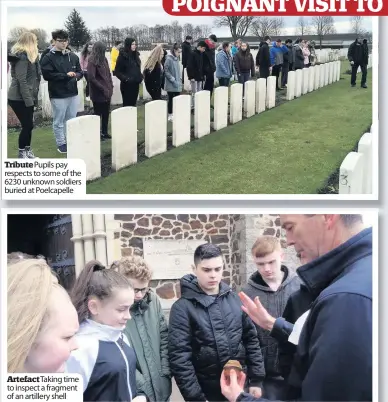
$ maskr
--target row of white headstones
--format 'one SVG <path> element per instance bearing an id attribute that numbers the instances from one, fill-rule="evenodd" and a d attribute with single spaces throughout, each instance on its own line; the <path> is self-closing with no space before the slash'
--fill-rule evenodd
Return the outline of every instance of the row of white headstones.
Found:
<path id="1" fill-rule="evenodd" d="M 210 91 L 200 91 L 194 95 L 194 138 L 200 138 L 210 134 L 212 124 L 215 131 L 225 128 L 228 124 L 228 116 L 230 124 L 235 124 L 243 119 L 243 115 L 248 118 L 276 106 L 276 77 L 271 76 L 266 79 L 262 78 L 245 82 L 245 95 L 243 100 L 243 85 L 239 83 L 231 84 L 230 89 L 230 106 L 228 105 L 229 95 L 229 87 L 217 87 L 214 91 L 214 118 L 211 126 L 210 100 Z M 67 122 L 67 138 L 68 150 L 67 157 L 82 159 L 86 162 L 88 180 L 95 179 L 101 176 L 101 169 L 100 124 L 99 117 L 89 115 L 75 118 Z M 137 107 L 124 107 L 114 110 L 111 114 L 112 153 L 112 170 L 118 170 L 130 165 L 137 163 L 138 152 L 137 137 Z M 336 61 L 300 70 L 289 72 L 287 91 L 287 99 L 292 100 L 319 88 L 330 84 L 340 79 L 341 61 Z M 145 103 L 145 155 L 150 158 L 167 151 L 167 103 L 164 99 Z M 191 95 L 184 94 L 173 98 L 172 143 L 175 148 L 191 141 Z"/>

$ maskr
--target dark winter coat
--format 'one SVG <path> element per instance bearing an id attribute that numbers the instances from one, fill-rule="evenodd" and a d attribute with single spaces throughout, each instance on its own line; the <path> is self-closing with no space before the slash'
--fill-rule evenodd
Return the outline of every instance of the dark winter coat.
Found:
<path id="1" fill-rule="evenodd" d="M 368 64 L 368 47 L 363 45 L 362 43 L 354 41 L 349 47 L 348 52 L 348 58 L 349 62 L 353 61 L 355 64 L 365 66 Z"/>
<path id="2" fill-rule="evenodd" d="M 294 59 L 293 46 L 291 45 L 286 45 L 288 49 L 288 63 L 290 64 L 294 63 Z M 286 59 L 286 53 L 284 56 L 284 59 Z"/>
<path id="3" fill-rule="evenodd" d="M 154 293 L 151 290 L 142 300 L 133 304 L 130 310 L 132 319 L 128 321 L 124 332 L 128 338 L 137 355 L 137 365 L 136 376 L 137 390 L 145 394 L 149 402 L 161 402 L 168 401 L 171 394 L 171 375 L 169 367 L 168 354 L 168 330 L 167 323 L 158 296 Z"/>
<path id="4" fill-rule="evenodd" d="M 155 91 L 159 90 L 162 86 L 162 71 L 161 66 L 158 62 L 156 64 L 152 71 L 145 69 L 143 73 L 144 77 L 145 85 L 147 90 L 150 94 Z"/>
<path id="5" fill-rule="evenodd" d="M 224 365 L 231 359 L 239 361 L 247 373 L 247 378 L 250 386 L 261 386 L 265 373 L 260 347 L 255 326 L 251 320 L 241 309 L 241 302 L 237 295 L 225 283 L 221 282 L 219 294 L 213 296 L 205 294 L 198 284 L 196 277 L 191 274 L 184 276 L 181 280 L 181 298 L 173 305 L 170 313 L 169 334 L 169 355 L 171 372 L 185 401 L 218 401 L 225 400 L 221 393 L 220 384 L 220 378 Z"/>
<path id="6" fill-rule="evenodd" d="M 264 69 L 269 69 L 270 65 L 271 65 L 270 60 L 270 55 L 269 46 L 267 42 L 262 42 L 261 41 L 259 50 L 256 56 L 256 65 Z"/>
<path id="7" fill-rule="evenodd" d="M 295 44 L 293 47 L 293 70 L 305 68 L 304 67 L 304 60 L 303 51 L 300 45 L 299 44 Z"/>
<path id="8" fill-rule="evenodd" d="M 77 96 L 78 92 L 77 81 L 81 79 L 83 75 L 80 65 L 79 59 L 77 55 L 68 49 L 64 51 L 58 51 L 53 47 L 43 58 L 41 61 L 41 66 L 42 74 L 45 80 L 48 81 L 49 98 L 67 98 Z M 76 77 L 70 77 L 66 74 L 70 72 L 76 72 Z"/>
<path id="9" fill-rule="evenodd" d="M 314 301 L 300 335 L 296 353 L 288 382 L 297 392 L 288 395 L 288 399 L 303 401 L 372 401 L 372 229 L 368 227 L 335 249 L 298 269 L 298 274 L 306 286 Z M 237 400 L 246 402 L 259 400 L 243 393 Z"/>
<path id="10" fill-rule="evenodd" d="M 123 84 L 127 83 L 134 84 L 139 84 L 142 82 L 143 78 L 141 71 L 141 64 L 140 55 L 138 51 L 132 52 L 133 51 L 128 52 L 123 48 L 119 50 L 119 55 L 117 59 L 115 70 L 115 75 Z"/>
<path id="11" fill-rule="evenodd" d="M 234 57 L 235 66 L 238 76 L 242 73 L 246 73 L 250 72 L 252 77 L 256 76 L 255 75 L 255 65 L 254 60 L 252 55 L 248 49 L 244 52 L 241 48 L 236 54 Z"/>
<path id="12" fill-rule="evenodd" d="M 204 66 L 203 68 L 204 60 L 204 53 L 202 53 L 197 49 L 196 49 L 190 54 L 187 66 L 187 75 L 189 80 L 193 79 L 196 81 L 203 81 L 204 79 Z"/>
<path id="13" fill-rule="evenodd" d="M 208 39 L 205 40 L 206 46 L 204 54 L 204 60 L 203 64 L 204 74 L 207 75 L 212 75 L 216 71 L 216 67 L 215 54 L 216 47 L 214 43 Z"/>
<path id="14" fill-rule="evenodd" d="M 41 75 L 41 71 L 38 57 L 34 63 L 30 62 L 27 57 L 27 53 L 10 54 L 8 56 L 8 60 L 11 65 L 11 83 L 8 92 L 8 99 L 15 101 L 24 101 L 26 107 L 31 107 L 37 104 Z"/>
<path id="15" fill-rule="evenodd" d="M 113 94 L 113 83 L 109 65 L 106 57 L 102 65 L 96 65 L 89 59 L 87 70 L 90 92 L 90 97 L 93 102 L 105 102 L 110 101 Z"/>
<path id="16" fill-rule="evenodd" d="M 192 51 L 192 47 L 190 43 L 186 41 L 185 40 L 182 44 L 182 62 L 183 68 L 186 68 L 187 66 L 190 54 Z"/>
<path id="17" fill-rule="evenodd" d="M 282 315 L 288 300 L 293 293 L 299 289 L 301 281 L 298 276 L 290 271 L 286 266 L 281 266 L 284 273 L 283 281 L 277 291 L 272 290 L 263 279 L 259 272 L 255 272 L 249 279 L 247 284 L 243 286 L 242 290 L 253 300 L 257 296 L 270 315 L 274 317 L 279 317 Z M 278 343 L 271 337 L 269 333 L 258 326 L 256 326 L 264 360 L 266 377 L 277 377 L 281 376 L 278 357 Z"/>
<path id="18" fill-rule="evenodd" d="M 40 59 L 40 64 L 42 61 L 44 56 L 52 50 L 53 46 L 54 45 L 51 45 L 49 46 L 44 50 L 43 51 L 41 54 Z"/>

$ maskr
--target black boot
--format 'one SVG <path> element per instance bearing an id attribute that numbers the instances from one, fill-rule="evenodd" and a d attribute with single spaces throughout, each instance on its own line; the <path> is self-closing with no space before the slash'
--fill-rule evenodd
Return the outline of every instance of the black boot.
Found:
<path id="1" fill-rule="evenodd" d="M 366 84 L 362 84 L 361 87 L 362 88 L 368 88 Z"/>

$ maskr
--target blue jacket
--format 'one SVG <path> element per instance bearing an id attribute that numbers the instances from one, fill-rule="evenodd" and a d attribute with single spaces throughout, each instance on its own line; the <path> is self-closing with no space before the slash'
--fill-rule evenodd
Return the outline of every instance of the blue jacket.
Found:
<path id="1" fill-rule="evenodd" d="M 231 52 L 232 56 L 236 56 L 235 55 L 239 50 L 239 48 L 238 47 L 234 45 L 235 46 L 232 46 Z"/>
<path id="2" fill-rule="evenodd" d="M 276 42 L 273 42 L 270 51 L 270 58 L 271 66 L 278 65 L 282 65 L 283 63 L 283 54 L 287 52 L 288 52 L 288 48 L 284 45 L 283 44 L 280 48 L 276 46 Z"/>
<path id="3" fill-rule="evenodd" d="M 290 388 L 287 400 L 310 401 L 372 401 L 372 228 L 367 228 L 330 252 L 299 268 L 298 273 L 312 297 L 310 312 L 302 330 L 288 381 Z M 248 394 L 242 393 L 237 400 L 246 402 L 255 401 L 267 401 L 263 398 L 254 398 Z"/>
<path id="4" fill-rule="evenodd" d="M 166 57 L 165 66 L 164 64 L 165 81 L 164 88 L 166 92 L 182 92 L 182 81 L 179 61 L 177 57 L 170 53 L 168 53 Z"/>
<path id="5" fill-rule="evenodd" d="M 216 56 L 216 77 L 219 78 L 231 78 L 232 74 L 232 66 L 233 60 L 231 56 L 230 55 L 228 56 L 224 50 L 221 50 Z"/>

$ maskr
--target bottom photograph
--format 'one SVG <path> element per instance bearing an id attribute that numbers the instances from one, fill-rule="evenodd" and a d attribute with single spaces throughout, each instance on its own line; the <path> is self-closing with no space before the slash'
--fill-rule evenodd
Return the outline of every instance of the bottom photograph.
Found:
<path id="1" fill-rule="evenodd" d="M 7 256 L 7 272 L 2 272 L 3 291 L 7 285 L 7 324 L 3 313 L 3 327 L 7 326 L 7 370 L 9 374 L 59 373 L 78 374 L 82 377 L 83 401 L 171 402 L 192 401 L 214 402 L 219 401 L 372 401 L 372 396 L 377 400 L 377 336 L 377 314 L 371 299 L 377 300 L 377 258 L 377 211 L 363 214 L 302 214 L 298 208 L 297 213 L 202 213 L 115 213 L 39 214 L 15 213 L 13 209 L 3 212 L 3 259 Z"/>

